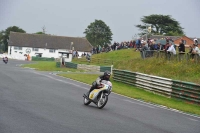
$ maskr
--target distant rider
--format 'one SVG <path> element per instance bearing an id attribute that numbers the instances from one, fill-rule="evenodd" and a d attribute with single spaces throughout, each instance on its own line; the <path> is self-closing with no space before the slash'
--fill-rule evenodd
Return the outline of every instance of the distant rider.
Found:
<path id="1" fill-rule="evenodd" d="M 8 58 L 7 57 L 3 57 L 3 60 L 6 64 L 8 62 Z"/>

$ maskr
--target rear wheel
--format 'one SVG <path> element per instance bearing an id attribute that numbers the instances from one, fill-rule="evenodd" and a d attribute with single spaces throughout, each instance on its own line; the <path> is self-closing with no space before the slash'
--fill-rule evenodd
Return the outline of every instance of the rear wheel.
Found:
<path id="1" fill-rule="evenodd" d="M 84 97 L 84 101 L 83 99 L 84 105 L 89 105 L 91 103 L 88 99 Z"/>
<path id="2" fill-rule="evenodd" d="M 108 96 L 104 94 L 103 94 L 102 98 L 99 99 L 97 105 L 98 108 L 101 109 L 105 106 L 108 100 Z"/>

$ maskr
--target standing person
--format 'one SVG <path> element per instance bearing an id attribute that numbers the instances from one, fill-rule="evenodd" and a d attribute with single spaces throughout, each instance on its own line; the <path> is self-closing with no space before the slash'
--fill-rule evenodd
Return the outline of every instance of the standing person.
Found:
<path id="1" fill-rule="evenodd" d="M 169 43 L 169 48 L 167 50 L 168 53 L 174 53 L 172 54 L 176 55 L 176 51 L 173 45 L 171 44 L 173 43 Z"/>
<path id="2" fill-rule="evenodd" d="M 192 55 L 194 58 L 195 54 L 198 58 L 200 55 L 200 51 L 198 47 L 198 45 L 194 44 L 193 45 Z"/>
<path id="3" fill-rule="evenodd" d="M 78 55 L 78 51 L 76 49 L 76 57 L 80 56 Z"/>
<path id="4" fill-rule="evenodd" d="M 114 46 L 113 50 L 116 50 L 117 44 L 118 43 L 114 42 Z"/>
<path id="5" fill-rule="evenodd" d="M 147 44 L 146 46 L 146 42 L 145 40 L 142 44 L 142 46 L 143 47 L 139 48 L 141 56 L 143 59 L 147 57 L 149 57 L 148 49 L 149 51 Z"/>
<path id="6" fill-rule="evenodd" d="M 167 50 L 168 54 L 169 52 L 174 54 L 175 56 L 176 52 L 176 49 L 175 51 L 174 45 L 171 44 L 173 43 L 169 43 L 169 48 Z"/>
<path id="7" fill-rule="evenodd" d="M 167 51 L 170 46 L 168 42 L 167 41 L 166 45 L 165 45 L 163 50 L 166 52 L 167 52 Z"/>
<path id="8" fill-rule="evenodd" d="M 136 51 L 139 50 L 140 46 L 141 46 L 141 42 L 140 38 L 136 40 Z"/>
<path id="9" fill-rule="evenodd" d="M 196 37 L 194 39 L 194 44 L 198 45 L 198 41 Z"/>
<path id="10" fill-rule="evenodd" d="M 135 44 L 136 44 L 135 40 L 133 40 L 133 48 L 135 48 Z"/>
<path id="11" fill-rule="evenodd" d="M 179 43 L 178 50 L 179 48 L 179 59 L 182 60 L 184 56 L 185 52 L 185 46 L 181 40 Z"/>
<path id="12" fill-rule="evenodd" d="M 174 47 L 170 41 L 169 46 L 169 48 L 167 50 L 167 56 L 169 60 L 171 57 L 171 55 L 176 55 L 176 51 Z"/>
<path id="13" fill-rule="evenodd" d="M 158 51 L 162 50 L 162 46 L 160 42 L 157 44 L 157 50 L 160 50 Z"/>
<path id="14" fill-rule="evenodd" d="M 97 55 L 99 52 L 99 47 L 97 45 L 96 49 L 97 53 L 96 51 Z"/>
<path id="15" fill-rule="evenodd" d="M 99 46 L 99 53 L 101 53 L 102 52 L 102 48 L 100 44 Z"/>
<path id="16" fill-rule="evenodd" d="M 73 58 L 77 57 L 76 56 L 76 51 L 74 49 L 73 54 Z"/>
<path id="17" fill-rule="evenodd" d="M 188 57 L 193 58 L 192 56 L 193 46 L 190 45 L 189 48 L 189 52 L 187 53 L 188 55 Z"/>
<path id="18" fill-rule="evenodd" d="M 95 54 L 95 47 L 93 47 L 92 50 L 92 54 Z"/>
<path id="19" fill-rule="evenodd" d="M 145 43 L 144 42 L 144 39 L 142 37 L 141 39 L 141 44 Z"/>

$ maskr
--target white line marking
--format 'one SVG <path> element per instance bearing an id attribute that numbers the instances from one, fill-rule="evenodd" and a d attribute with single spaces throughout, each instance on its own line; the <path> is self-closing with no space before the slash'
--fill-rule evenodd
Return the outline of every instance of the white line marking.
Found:
<path id="1" fill-rule="evenodd" d="M 157 105 L 150 103 L 149 103 L 136 99 L 126 96 L 113 92 L 112 93 L 120 96 L 125 97 L 129 99 L 130 99 L 143 103 L 156 107 L 160 108 L 174 112 L 175 112 L 189 116 L 193 117 L 198 118 L 200 119 L 200 117 L 198 116 L 186 113 L 183 112 L 172 108 L 170 108 L 166 106 L 161 105 Z M 68 79 L 74 81 L 85 84 L 90 86 L 91 85 L 78 81 L 68 78 L 57 75 L 56 76 Z"/>
<path id="2" fill-rule="evenodd" d="M 153 106 L 167 110 L 174 112 L 175 112 L 189 116 L 193 117 L 198 118 L 200 119 L 200 117 L 198 116 L 186 113 L 183 112 L 179 110 L 171 108 L 161 105 L 157 105 L 150 103 L 149 103 L 136 99 L 126 96 L 116 93 L 113 92 L 114 94 L 124 97 L 134 100 L 140 102 Z"/>
<path id="3" fill-rule="evenodd" d="M 47 77 L 57 81 L 62 82 L 66 84 L 74 85 L 74 86 L 87 90 L 89 89 L 85 87 L 82 87 L 79 85 L 74 84 L 69 82 L 58 79 L 55 78 L 47 75 L 34 72 L 33 73 Z"/>
<path id="4" fill-rule="evenodd" d="M 189 116 L 194 117 L 200 119 L 200 117 L 199 116 L 191 115 L 193 114 L 188 114 L 178 110 L 171 108 L 165 107 L 167 106 L 160 105 L 156 105 L 149 103 L 136 99 L 126 96 L 113 92 L 112 93 L 120 96 L 125 97 L 129 99 L 130 99 L 143 103 L 156 107 L 160 108 L 174 112 L 175 112 Z M 89 86 L 91 85 L 78 81 L 68 78 L 57 75 L 54 76 L 56 76 L 68 79 L 73 81 L 87 85 L 89 85 Z M 34 73 L 48 77 L 55 80 L 59 81 L 59 80 L 56 79 L 52 77 L 42 74 L 41 74 L 34 72 Z M 74 85 L 76 84 L 72 84 L 72 83 L 60 80 L 60 83 L 61 82 L 65 82 L 63 83 L 70 84 Z M 84 87 L 79 87 L 84 89 L 87 90 L 89 89 L 85 87 Z"/>
<path id="5" fill-rule="evenodd" d="M 199 121 L 191 118 L 187 118 L 190 120 L 195 121 Z"/>
<path id="6" fill-rule="evenodd" d="M 144 106 L 151 108 L 155 108 L 154 107 L 143 104 L 137 103 L 129 100 L 123 99 L 123 101 L 125 101 L 136 104 Z"/>

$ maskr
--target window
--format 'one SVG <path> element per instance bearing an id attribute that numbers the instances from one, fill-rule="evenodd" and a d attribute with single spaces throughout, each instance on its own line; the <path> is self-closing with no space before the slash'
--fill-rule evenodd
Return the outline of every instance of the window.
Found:
<path id="1" fill-rule="evenodd" d="M 186 45 L 187 41 L 185 39 L 184 41 L 184 45 Z"/>
<path id="2" fill-rule="evenodd" d="M 32 48 L 32 51 L 39 51 L 39 49 L 37 48 Z"/>
<path id="3" fill-rule="evenodd" d="M 14 46 L 14 50 L 22 50 L 22 47 L 18 47 Z"/>
<path id="4" fill-rule="evenodd" d="M 51 53 L 55 53 L 55 49 L 49 49 L 50 54 Z"/>

